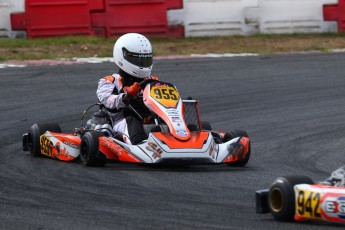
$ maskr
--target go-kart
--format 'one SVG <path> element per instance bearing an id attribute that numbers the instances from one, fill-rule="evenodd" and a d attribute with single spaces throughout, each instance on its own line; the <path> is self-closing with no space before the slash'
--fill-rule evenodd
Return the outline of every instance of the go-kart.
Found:
<path id="1" fill-rule="evenodd" d="M 149 79 L 141 82 L 140 85 L 143 90 L 142 96 L 139 100 L 147 110 L 150 119 L 145 119 L 147 115 L 138 111 L 129 103 L 130 111 L 143 120 L 152 120 L 143 124 L 148 137 L 145 141 L 136 145 L 128 144 L 123 140 L 127 137 L 120 133 L 114 133 L 112 126 L 112 115 L 101 103 L 96 103 L 85 110 L 82 117 L 81 127 L 75 129 L 71 134 L 63 134 L 59 125 L 55 123 L 41 124 L 35 123 L 23 137 L 23 150 L 28 151 L 35 156 L 46 156 L 59 159 L 63 161 L 72 161 L 79 157 L 85 166 L 104 166 L 107 160 L 113 160 L 138 163 L 180 163 L 201 164 L 224 163 L 234 166 L 243 166 L 247 164 L 251 153 L 249 137 L 245 131 L 235 130 L 230 132 L 214 131 L 208 122 L 201 122 L 197 100 L 182 100 L 174 84 L 166 82 Z M 94 113 L 84 125 L 84 118 L 90 108 L 96 105 L 100 109 Z"/>
<path id="2" fill-rule="evenodd" d="M 331 177 L 322 182 L 314 183 L 309 177 L 303 176 L 291 176 L 279 177 L 270 185 L 269 189 L 265 189 L 256 191 L 256 213 L 271 213 L 276 220 L 283 221 L 295 221 L 316 220 L 339 223 L 345 223 L 345 165 L 332 173 Z"/>

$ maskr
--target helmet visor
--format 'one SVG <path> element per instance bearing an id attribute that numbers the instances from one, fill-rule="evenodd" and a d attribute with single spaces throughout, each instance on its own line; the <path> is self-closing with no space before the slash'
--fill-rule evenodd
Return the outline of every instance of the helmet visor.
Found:
<path id="1" fill-rule="evenodd" d="M 153 57 L 152 53 L 135 53 L 131 52 L 124 48 L 123 49 L 122 48 L 123 52 L 124 59 L 133 64 L 140 67 L 150 67 L 152 64 Z"/>

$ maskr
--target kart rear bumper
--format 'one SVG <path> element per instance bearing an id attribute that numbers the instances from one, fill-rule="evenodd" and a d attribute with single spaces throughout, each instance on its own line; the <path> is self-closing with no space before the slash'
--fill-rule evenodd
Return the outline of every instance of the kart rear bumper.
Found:
<path id="1" fill-rule="evenodd" d="M 256 213 L 260 213 L 261 214 L 270 212 L 269 211 L 269 206 L 268 199 L 269 189 L 264 189 L 260 190 L 257 190 L 255 194 L 256 198 Z"/>
<path id="2" fill-rule="evenodd" d="M 28 142 L 28 133 L 24 133 L 26 134 L 23 134 L 22 141 L 22 147 L 23 151 L 29 151 Z"/>

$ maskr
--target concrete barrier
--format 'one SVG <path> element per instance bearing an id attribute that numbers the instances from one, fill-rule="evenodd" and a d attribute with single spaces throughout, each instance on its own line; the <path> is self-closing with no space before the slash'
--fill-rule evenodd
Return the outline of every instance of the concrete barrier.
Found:
<path id="1" fill-rule="evenodd" d="M 11 23 L 10 18 L 10 14 L 16 12 L 24 12 L 25 8 L 24 0 L 0 0 L 0 37 L 12 37 L 10 38 L 18 37 L 24 37 L 26 32 L 22 31 L 12 31 Z"/>
<path id="2" fill-rule="evenodd" d="M 309 33 L 332 32 L 337 32 L 337 22 L 325 22 L 323 16 L 323 5 L 337 3 L 338 0 L 259 0 L 259 17 L 260 33 Z"/>
<path id="3" fill-rule="evenodd" d="M 323 5 L 328 4 L 333 4 L 338 2 L 338 0 L 184 0 L 184 16 L 185 33 L 186 37 L 195 36 L 234 35 L 248 35 L 256 33 L 310 33 L 333 32 L 337 32 L 337 21 L 329 22 L 324 20 L 323 15 Z M 176 18 L 172 18 L 176 21 Z"/>
<path id="4" fill-rule="evenodd" d="M 258 9 L 258 0 L 184 0 L 184 16 L 185 36 L 189 37 L 194 36 L 203 36 L 226 35 L 245 35 L 259 32 L 258 27 L 257 15 Z"/>

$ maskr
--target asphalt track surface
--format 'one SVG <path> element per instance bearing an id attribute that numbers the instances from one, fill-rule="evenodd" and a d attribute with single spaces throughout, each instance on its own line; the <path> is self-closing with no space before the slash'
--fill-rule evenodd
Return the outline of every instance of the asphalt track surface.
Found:
<path id="1" fill-rule="evenodd" d="M 116 71 L 113 63 L 93 64 L 83 64 L 0 69 L 0 99 L 1 103 L 0 146 L 0 229 L 256 229 L 343 229 L 343 226 L 311 222 L 303 223 L 281 223 L 274 220 L 270 214 L 260 215 L 255 213 L 255 190 L 265 188 L 278 176 L 296 174 L 308 175 L 316 181 L 325 179 L 330 172 L 344 164 L 345 139 L 345 54 L 297 54 L 232 58 L 156 60 L 153 73 L 163 80 L 174 82 L 182 95 L 189 96 L 199 100 L 203 120 L 210 121 L 214 129 L 227 130 L 238 129 L 247 130 L 252 142 L 252 157 L 245 168 L 234 168 L 222 165 L 177 166 L 159 167 L 121 163 L 111 163 L 102 168 L 85 168 L 80 162 L 68 163 L 46 158 L 35 158 L 21 149 L 21 136 L 35 122 L 59 122 L 64 132 L 71 132 L 74 127 L 79 127 L 82 111 L 97 100 L 95 94 L 98 78 Z"/>

